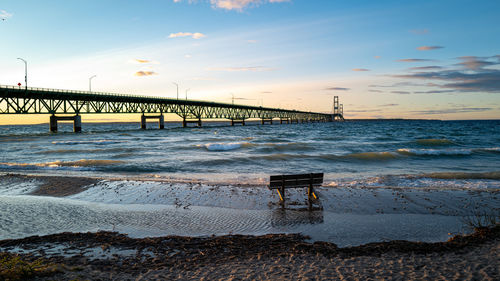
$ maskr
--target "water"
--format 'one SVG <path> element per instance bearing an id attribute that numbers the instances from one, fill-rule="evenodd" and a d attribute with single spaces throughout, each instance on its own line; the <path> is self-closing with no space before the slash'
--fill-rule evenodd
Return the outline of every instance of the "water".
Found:
<path id="1" fill-rule="evenodd" d="M 69 124 L 61 128 L 67 132 L 48 134 L 48 125 L 14 126 L 0 126 L 0 171 L 13 172 L 21 171 L 97 175 L 123 175 L 190 178 L 234 180 L 239 183 L 260 183 L 267 180 L 268 174 L 324 172 L 329 185 L 351 185 L 355 182 L 362 185 L 431 185 L 435 182 L 466 187 L 476 186 L 479 181 L 481 187 L 498 187 L 500 160 L 500 121 L 363 121 L 355 122 L 277 125 L 268 126 L 254 125 L 232 127 L 222 123 L 208 124 L 202 128 L 180 128 L 178 124 L 168 124 L 165 130 L 140 130 L 137 123 L 103 124 L 84 124 L 82 134 L 72 134 Z M 466 174 L 493 172 L 489 180 Z M 443 174 L 422 180 L 421 176 L 439 172 Z M 451 180 L 458 175 L 451 176 L 444 173 L 458 173 L 462 181 Z"/>
<path id="2" fill-rule="evenodd" d="M 64 198 L 53 198 L 28 195 L 38 187 L 36 180 L 6 183 L 0 187 L 0 238 L 12 238 L 66 231 L 118 230 L 135 236 L 177 235 L 204 235 L 234 233 L 258 234 L 281 232 L 301 232 L 312 236 L 313 240 L 328 240 L 343 246 L 392 239 L 404 239 L 426 241 L 443 241 L 451 233 L 463 231 L 462 218 L 473 213 L 463 205 L 482 209 L 499 206 L 500 200 L 496 195 L 500 189 L 500 121 L 351 121 L 346 122 L 303 124 L 229 126 L 225 123 L 205 123 L 203 128 L 181 128 L 179 124 L 168 123 L 165 130 L 155 130 L 153 124 L 148 124 L 148 130 L 140 130 L 138 123 L 83 124 L 83 132 L 75 135 L 70 124 L 60 125 L 58 134 L 48 133 L 48 125 L 0 126 L 0 173 L 35 174 L 100 177 L 107 180 L 82 193 Z M 324 210 L 309 212 L 288 210 L 284 213 L 272 202 L 277 198 L 264 187 L 271 174 L 325 172 L 324 188 L 319 190 Z M 292 193 L 295 202 L 301 202 L 301 192 Z"/>

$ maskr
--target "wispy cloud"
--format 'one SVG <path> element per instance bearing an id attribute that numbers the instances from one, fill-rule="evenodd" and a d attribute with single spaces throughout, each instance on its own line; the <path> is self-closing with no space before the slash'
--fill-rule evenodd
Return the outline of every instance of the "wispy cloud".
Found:
<path id="1" fill-rule="evenodd" d="M 398 94 L 402 94 L 406 95 L 407 94 L 411 94 L 411 92 L 407 91 L 391 91 L 391 93 Z"/>
<path id="2" fill-rule="evenodd" d="M 434 50 L 443 48 L 445 47 L 439 46 L 419 46 L 421 47 L 417 47 L 417 50 L 423 51 Z"/>
<path id="3" fill-rule="evenodd" d="M 245 67 L 215 67 L 209 68 L 206 70 L 213 71 L 218 71 L 237 72 L 250 71 L 254 72 L 271 71 L 275 69 L 261 66 L 247 66 Z"/>
<path id="4" fill-rule="evenodd" d="M 462 61 L 461 62 L 457 64 L 462 66 L 467 69 L 472 70 L 478 70 L 486 66 L 490 66 L 499 64 L 498 62 L 490 61 L 487 59 L 491 59 L 487 57 L 465 56 L 464 56 L 457 58 Z M 492 58 L 498 58 L 498 56 L 493 56 Z M 500 63 L 500 58 L 499 61 Z"/>
<path id="5" fill-rule="evenodd" d="M 155 75 L 159 74 L 153 71 L 139 71 L 137 72 L 133 75 L 138 76 L 149 76 Z"/>
<path id="6" fill-rule="evenodd" d="M 371 71 L 369 69 L 359 68 L 355 68 L 353 69 L 352 70 L 352 71 L 361 72 Z"/>
<path id="7" fill-rule="evenodd" d="M 477 112 L 481 112 L 493 110 L 493 108 L 482 107 L 474 108 L 469 108 L 463 107 L 465 108 L 442 109 L 438 110 L 430 110 L 416 111 L 412 111 L 412 113 L 423 114 L 429 115 L 440 114 L 445 114 L 462 113 Z"/>
<path id="8" fill-rule="evenodd" d="M 392 107 L 397 106 L 400 104 L 390 103 L 392 104 L 388 104 L 378 105 L 381 107 Z"/>
<path id="9" fill-rule="evenodd" d="M 346 91 L 350 90 L 350 88 L 338 87 L 327 87 L 329 88 L 325 88 L 325 90 L 332 91 Z"/>
<path id="10" fill-rule="evenodd" d="M 373 57 L 376 59 L 380 59 L 382 57 L 378 55 Z"/>
<path id="11" fill-rule="evenodd" d="M 375 90 L 372 89 L 368 90 L 369 92 L 378 93 L 383 93 L 383 91 L 379 90 Z"/>
<path id="12" fill-rule="evenodd" d="M 427 72 L 419 72 L 397 75 L 393 75 L 391 77 L 407 79 L 416 79 L 428 81 L 433 80 L 440 82 L 438 83 L 428 83 L 427 86 L 436 87 L 442 89 L 452 90 L 456 92 L 479 92 L 500 93 L 500 69 L 489 69 L 484 67 L 489 66 L 496 66 L 500 65 L 500 62 L 496 56 L 486 57 L 465 56 L 458 58 L 461 62 L 444 70 L 440 70 Z"/>
<path id="13" fill-rule="evenodd" d="M 438 66 L 424 66 L 422 67 L 415 67 L 409 68 L 409 70 L 414 71 L 422 71 L 435 70 L 439 70 L 443 68 L 444 67 Z"/>
<path id="14" fill-rule="evenodd" d="M 410 58 L 408 59 L 400 59 L 395 61 L 400 62 L 431 62 L 436 60 L 428 59 L 420 59 Z"/>
<path id="15" fill-rule="evenodd" d="M 207 36 L 203 34 L 198 32 L 194 33 L 188 32 L 179 32 L 177 33 L 171 33 L 169 36 L 169 38 L 189 37 L 193 38 L 194 39 L 199 39 Z"/>
<path id="16" fill-rule="evenodd" d="M 448 93 L 452 93 L 456 91 L 452 90 L 430 90 L 428 91 L 416 91 L 412 93 L 417 94 L 433 94 Z"/>
<path id="17" fill-rule="evenodd" d="M 0 10 L 0 18 L 1 20 L 5 20 L 11 18 L 13 15 L 4 10 Z"/>
<path id="18" fill-rule="evenodd" d="M 231 10 L 235 10 L 241 12 L 248 7 L 257 6 L 264 3 L 278 3 L 289 2 L 292 0 L 206 0 L 206 2 L 210 2 L 213 8 L 218 9 Z M 205 1 L 187 0 L 185 1 L 189 3 L 203 2 Z M 184 0 L 173 0 L 173 2 L 178 3 Z"/>

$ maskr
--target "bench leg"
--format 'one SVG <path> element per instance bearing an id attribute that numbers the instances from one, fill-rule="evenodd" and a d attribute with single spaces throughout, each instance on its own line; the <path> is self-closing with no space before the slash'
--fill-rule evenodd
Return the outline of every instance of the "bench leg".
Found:
<path id="1" fill-rule="evenodd" d="M 284 201 L 284 199 L 279 189 L 276 189 L 280 198 L 281 201 Z"/>
<path id="2" fill-rule="evenodd" d="M 312 186 L 309 186 L 308 189 L 308 197 L 310 201 L 311 199 L 311 197 L 314 197 L 312 198 L 317 199 L 317 197 Z"/>

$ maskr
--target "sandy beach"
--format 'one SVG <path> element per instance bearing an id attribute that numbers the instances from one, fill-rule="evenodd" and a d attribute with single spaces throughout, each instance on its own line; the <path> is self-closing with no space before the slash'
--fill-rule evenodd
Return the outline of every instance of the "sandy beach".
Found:
<path id="1" fill-rule="evenodd" d="M 375 243 L 349 248 L 338 248 L 335 244 L 323 242 L 307 243 L 302 235 L 285 235 L 245 236 L 241 235 L 203 238 L 178 237 L 174 236 L 142 239 L 133 239 L 117 233 L 104 232 L 96 233 L 64 233 L 40 237 L 36 236 L 23 239 L 0 241 L 0 248 L 4 251 L 22 251 L 21 258 L 30 261 L 41 258 L 44 264 L 55 265 L 56 270 L 45 276 L 41 273 L 36 280 L 222 280 L 498 280 L 500 273 L 500 227 L 490 229 L 478 229 L 473 235 L 452 237 L 448 242 L 436 243 L 424 243 L 401 241 Z"/>
<path id="2" fill-rule="evenodd" d="M 186 236 L 132 237 L 115 232 L 61 233 L 0 240 L 0 252 L 5 256 L 18 256 L 27 261 L 42 260 L 44 264 L 53 265 L 55 272 L 39 275 L 36 280 L 194 280 L 368 280 L 372 279 L 397 280 L 498 280 L 500 264 L 500 227 L 491 229 L 478 229 L 470 235 L 455 235 L 449 232 L 447 237 L 437 242 L 411 242 L 402 240 L 379 242 L 350 246 L 323 241 L 300 234 L 226 235 L 190 237 Z M 134 181 L 127 179 L 109 179 L 68 176 L 5 174 L 0 179 L 6 190 L 40 198 L 60 197 L 114 203 L 135 199 L 142 203 L 157 203 L 158 198 L 163 198 L 162 204 L 174 204 L 179 211 L 196 212 L 196 206 L 228 209 L 232 212 L 268 209 L 283 213 L 283 217 L 271 217 L 274 223 L 299 224 L 306 228 L 321 224 L 329 212 L 342 213 L 346 216 L 370 213 L 381 216 L 395 215 L 412 217 L 413 213 L 428 213 L 425 218 L 471 214 L 476 210 L 497 210 L 498 191 L 389 189 L 366 188 L 342 189 L 327 187 L 317 189 L 321 201 L 314 204 L 321 211 L 304 211 L 302 191 L 291 192 L 288 206 L 282 211 L 274 194 L 262 187 L 242 186 L 218 186 L 196 182 Z M 368 229 L 357 229 L 361 233 L 370 233 Z"/>

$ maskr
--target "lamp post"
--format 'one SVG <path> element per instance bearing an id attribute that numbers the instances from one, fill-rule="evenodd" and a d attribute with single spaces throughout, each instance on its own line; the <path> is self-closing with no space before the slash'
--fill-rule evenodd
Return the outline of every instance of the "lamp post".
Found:
<path id="1" fill-rule="evenodd" d="M 96 75 L 94 75 L 90 77 L 89 80 L 89 92 L 91 93 L 92 92 L 91 89 L 91 83 L 92 79 L 96 77 Z"/>
<path id="2" fill-rule="evenodd" d="M 24 62 L 25 66 L 25 88 L 27 91 L 27 61 L 21 58 L 16 58 Z"/>
<path id="3" fill-rule="evenodd" d="M 175 86 L 176 84 L 177 92 L 177 101 L 179 98 L 179 85 L 177 83 L 173 82 L 172 82 Z"/>
<path id="4" fill-rule="evenodd" d="M 186 96 L 186 101 L 187 99 L 187 94 L 190 89 L 189 87 L 188 90 L 187 88 L 185 92 Z"/>
<path id="5" fill-rule="evenodd" d="M 232 97 L 232 103 L 234 106 L 234 95 L 235 94 L 231 93 Z"/>

